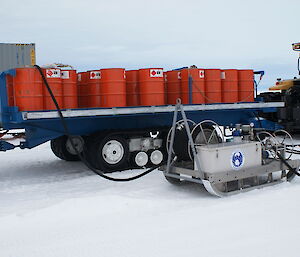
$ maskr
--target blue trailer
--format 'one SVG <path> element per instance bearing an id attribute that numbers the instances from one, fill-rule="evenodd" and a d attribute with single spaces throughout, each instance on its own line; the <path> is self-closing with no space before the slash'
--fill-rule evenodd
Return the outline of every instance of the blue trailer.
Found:
<path id="1" fill-rule="evenodd" d="M 175 105 L 107 108 L 73 109 L 61 110 L 68 128 L 76 144 L 77 151 L 73 149 L 64 129 L 62 122 L 56 110 L 44 111 L 19 111 L 17 107 L 8 106 L 8 100 L 5 75 L 15 75 L 15 69 L 0 73 L 0 133 L 17 129 L 22 129 L 17 145 L 4 137 L 0 138 L 0 151 L 14 150 L 17 146 L 22 149 L 32 148 L 51 140 L 51 148 L 55 155 L 62 159 L 69 161 L 78 160 L 76 153 L 85 151 L 95 167 L 108 171 L 120 170 L 136 166 L 143 167 L 146 161 L 148 166 L 157 164 L 166 158 L 166 136 L 172 125 L 173 114 L 175 109 Z M 233 127 L 237 124 L 248 124 L 252 123 L 254 127 L 275 130 L 281 128 L 278 124 L 258 118 L 261 113 L 276 112 L 278 108 L 283 107 L 285 103 L 277 102 L 253 102 L 249 103 L 219 104 L 190 104 L 182 106 L 188 118 L 197 123 L 207 119 L 212 120 L 222 126 Z"/>

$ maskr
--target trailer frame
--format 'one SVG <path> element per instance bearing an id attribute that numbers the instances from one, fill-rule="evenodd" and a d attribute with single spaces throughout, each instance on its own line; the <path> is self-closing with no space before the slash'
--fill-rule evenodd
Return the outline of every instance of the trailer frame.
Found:
<path id="1" fill-rule="evenodd" d="M 165 105 L 163 106 L 149 106 L 127 107 L 105 108 L 77 109 L 61 110 L 71 135 L 78 136 L 88 136 L 102 131 L 120 133 L 135 133 L 166 130 L 172 126 L 173 114 L 176 105 Z M 40 111 L 20 112 L 17 107 L 8 106 L 8 100 L 6 82 L 6 75 L 15 76 L 16 71 L 13 69 L 0 73 L 0 127 L 4 130 L 21 129 L 25 129 L 25 138 L 17 146 L 0 138 L 0 151 L 11 150 L 18 146 L 23 149 L 35 147 L 50 140 L 63 136 L 65 132 L 57 111 L 56 110 L 46 111 Z M 198 122 L 206 119 L 210 119 L 224 126 L 233 126 L 236 124 L 246 124 L 253 123 L 254 126 L 264 128 L 268 130 L 275 130 L 283 128 L 276 123 L 263 119 L 258 119 L 259 113 L 277 112 L 277 108 L 283 107 L 285 103 L 279 102 L 266 103 L 260 102 L 251 102 L 253 103 L 215 104 L 194 104 L 184 105 L 183 108 L 188 118 Z"/>

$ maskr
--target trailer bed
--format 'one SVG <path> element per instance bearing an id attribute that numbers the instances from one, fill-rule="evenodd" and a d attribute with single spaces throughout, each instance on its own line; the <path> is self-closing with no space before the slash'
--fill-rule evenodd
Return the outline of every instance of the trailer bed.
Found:
<path id="1" fill-rule="evenodd" d="M 144 131 L 160 131 L 163 129 L 169 129 L 172 125 L 173 113 L 175 109 L 175 105 L 167 105 L 163 106 L 149 106 L 106 108 L 76 109 L 61 110 L 69 129 L 71 135 L 87 136 L 102 131 L 116 132 L 125 131 L 132 133 Z M 43 143 L 66 134 L 64 128 L 56 110 L 34 111 L 26 111 L 20 112 L 17 107 L 8 106 L 8 101 L 5 74 L 14 75 L 15 70 L 10 70 L 0 74 L 0 126 L 3 130 L 20 129 L 25 129 L 25 136 L 23 141 L 19 146 L 22 148 L 32 148 Z M 264 120 L 257 119 L 260 112 L 276 112 L 278 108 L 283 107 L 285 103 L 279 102 L 272 102 L 268 103 L 258 102 L 253 102 L 249 103 L 217 104 L 199 104 L 183 105 L 188 118 L 196 122 L 200 122 L 207 119 L 213 120 L 219 124 L 225 126 L 230 126 L 234 124 L 248 124 L 251 122 L 260 127 L 268 127 L 271 131 L 280 128 L 278 124 Z M 0 150 L 7 150 L 15 148 L 2 139 L 0 142 Z"/>

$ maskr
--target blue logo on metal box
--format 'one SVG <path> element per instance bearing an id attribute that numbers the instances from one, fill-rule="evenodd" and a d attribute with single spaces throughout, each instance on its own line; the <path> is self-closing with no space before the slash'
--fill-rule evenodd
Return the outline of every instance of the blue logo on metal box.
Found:
<path id="1" fill-rule="evenodd" d="M 234 169 L 238 169 L 242 167 L 244 163 L 245 157 L 244 159 L 244 154 L 240 151 L 235 151 L 237 152 L 233 152 L 231 159 L 231 165 Z"/>

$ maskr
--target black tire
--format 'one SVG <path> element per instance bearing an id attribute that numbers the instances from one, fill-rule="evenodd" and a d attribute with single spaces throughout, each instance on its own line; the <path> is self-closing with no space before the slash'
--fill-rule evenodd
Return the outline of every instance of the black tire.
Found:
<path id="1" fill-rule="evenodd" d="M 54 154 L 54 155 L 63 160 L 68 161 L 78 161 L 81 159 L 76 155 L 74 155 L 68 152 L 66 145 L 68 138 L 67 136 L 61 136 L 61 137 L 51 140 L 50 145 L 51 145 L 51 149 Z"/>
<path id="2" fill-rule="evenodd" d="M 123 137 L 116 135 L 109 135 L 103 138 L 103 135 L 94 138 L 89 145 L 88 152 L 89 160 L 94 167 L 103 171 L 104 172 L 109 172 L 120 171 L 129 168 L 129 147 L 127 141 Z M 114 153 L 114 151 L 108 150 L 105 153 L 105 149 L 109 148 L 110 144 L 114 144 L 111 146 L 116 146 L 117 152 L 118 153 Z M 106 153 L 112 157 L 111 159 Z"/>

